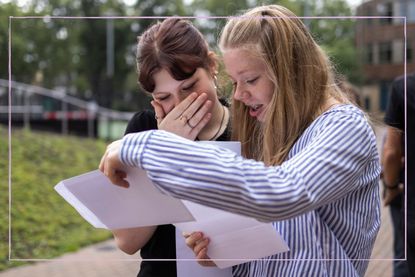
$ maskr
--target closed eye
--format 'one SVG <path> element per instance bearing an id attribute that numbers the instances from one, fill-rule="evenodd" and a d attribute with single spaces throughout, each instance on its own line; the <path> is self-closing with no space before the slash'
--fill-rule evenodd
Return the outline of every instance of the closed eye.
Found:
<path id="1" fill-rule="evenodd" d="M 162 101 L 168 99 L 170 95 L 165 95 L 167 96 L 159 97 L 154 98 L 159 101 Z"/>
<path id="2" fill-rule="evenodd" d="M 251 84 L 255 84 L 255 82 L 260 78 L 258 77 L 260 76 L 256 77 L 252 79 L 246 80 L 246 83 Z"/>
<path id="3" fill-rule="evenodd" d="M 197 81 L 194 82 L 187 86 L 182 88 L 182 90 L 186 90 L 184 91 L 190 90 L 194 87 Z"/>

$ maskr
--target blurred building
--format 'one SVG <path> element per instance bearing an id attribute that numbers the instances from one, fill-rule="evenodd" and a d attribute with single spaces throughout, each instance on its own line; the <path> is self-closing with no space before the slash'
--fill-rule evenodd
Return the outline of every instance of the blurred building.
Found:
<path id="1" fill-rule="evenodd" d="M 366 1 L 357 7 L 357 16 L 388 17 L 382 18 L 358 19 L 356 29 L 356 45 L 362 55 L 363 69 L 363 86 L 361 91 L 362 105 L 372 112 L 385 111 L 390 90 L 390 85 L 394 78 L 404 73 L 404 62 L 406 50 L 407 73 L 415 71 L 415 0 L 373 0 L 371 1 Z M 404 34 L 405 20 L 406 16 L 406 40 L 407 44 L 405 50 L 405 32 Z"/>

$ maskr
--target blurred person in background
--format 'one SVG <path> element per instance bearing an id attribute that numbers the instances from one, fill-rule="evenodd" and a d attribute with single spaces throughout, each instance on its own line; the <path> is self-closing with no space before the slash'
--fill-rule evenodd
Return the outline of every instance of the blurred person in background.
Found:
<path id="1" fill-rule="evenodd" d="M 407 191 L 407 261 L 394 261 L 394 277 L 409 276 L 415 276 L 415 183 L 415 121 L 415 73 L 407 75 L 406 82 L 407 88 L 406 93 L 406 112 L 407 128 L 405 133 L 405 77 L 401 76 L 395 79 L 392 85 L 387 111 L 384 120 L 388 126 L 387 128 L 382 157 L 384 196 L 385 205 L 390 205 L 390 209 L 394 228 L 394 259 L 405 259 L 404 228 L 404 203 L 403 190 Z M 405 183 L 405 159 L 407 166 L 407 183 Z M 405 157 L 405 134 L 406 136 L 406 155 Z"/>

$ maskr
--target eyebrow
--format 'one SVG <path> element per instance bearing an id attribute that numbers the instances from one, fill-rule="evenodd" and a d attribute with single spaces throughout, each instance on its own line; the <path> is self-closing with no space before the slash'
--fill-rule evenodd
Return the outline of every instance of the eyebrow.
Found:
<path id="1" fill-rule="evenodd" d="M 237 75 L 241 75 L 251 70 L 248 69 L 244 69 L 236 72 Z M 225 70 L 225 71 L 229 78 L 233 79 L 233 78 L 229 72 Z"/>
<path id="2" fill-rule="evenodd" d="M 247 72 L 248 71 L 250 70 L 246 69 L 243 69 L 245 70 L 241 70 L 236 73 L 239 75 L 240 75 Z"/>

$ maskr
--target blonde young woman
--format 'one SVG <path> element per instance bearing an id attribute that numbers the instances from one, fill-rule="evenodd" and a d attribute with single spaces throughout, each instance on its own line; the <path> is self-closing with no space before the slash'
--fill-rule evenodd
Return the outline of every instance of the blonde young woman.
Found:
<path id="1" fill-rule="evenodd" d="M 292 12 L 281 6 L 273 5 L 255 8 L 242 17 L 229 19 L 222 33 L 220 43 L 226 70 L 234 85 L 233 100 L 233 136 L 243 143 L 243 157 L 222 149 L 220 153 L 212 146 L 201 146 L 164 131 L 154 131 L 130 135 L 112 144 L 104 155 L 100 168 L 116 185 L 125 186 L 129 185 L 117 171 L 122 163 L 146 169 L 153 182 L 167 194 L 273 223 L 274 227 L 283 236 L 291 250 L 287 252 L 236 266 L 233 270 L 234 276 L 364 276 L 380 223 L 379 197 L 378 186 L 380 167 L 374 134 L 363 112 L 351 104 L 334 82 L 331 67 L 326 56 L 314 40 L 302 22 Z M 203 237 L 203 232 L 196 232 L 187 237 L 187 243 L 199 259 L 207 258 L 209 239 Z"/>

